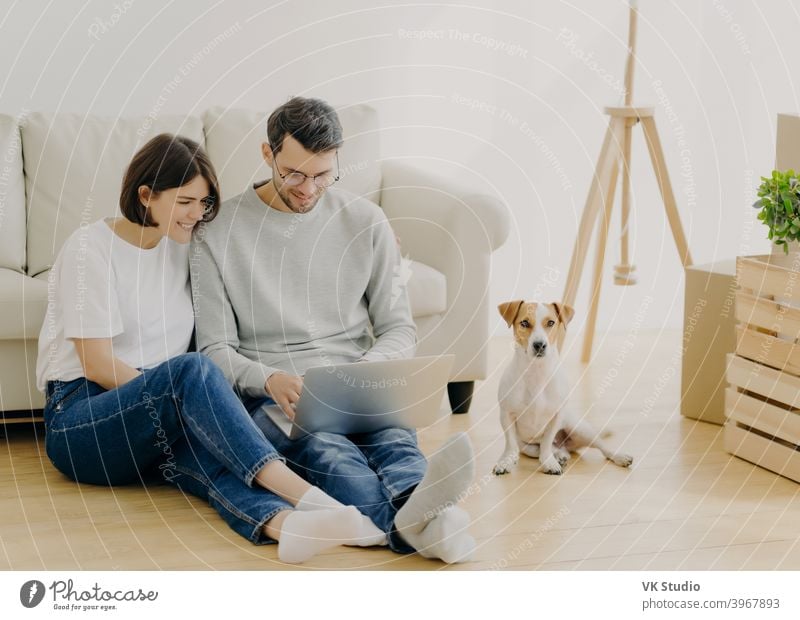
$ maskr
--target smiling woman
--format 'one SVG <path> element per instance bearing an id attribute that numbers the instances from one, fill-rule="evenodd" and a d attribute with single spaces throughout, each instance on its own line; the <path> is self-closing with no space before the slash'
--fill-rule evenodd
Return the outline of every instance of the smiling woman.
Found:
<path id="1" fill-rule="evenodd" d="M 123 216 L 114 221 L 113 230 L 127 241 L 146 249 L 154 247 L 164 236 L 180 243 L 188 243 L 194 226 L 201 220 L 207 222 L 213 220 L 219 209 L 219 191 L 217 178 L 209 159 L 196 142 L 189 139 L 162 133 L 149 141 L 136 155 L 129 166 L 122 184 L 120 206 Z"/>

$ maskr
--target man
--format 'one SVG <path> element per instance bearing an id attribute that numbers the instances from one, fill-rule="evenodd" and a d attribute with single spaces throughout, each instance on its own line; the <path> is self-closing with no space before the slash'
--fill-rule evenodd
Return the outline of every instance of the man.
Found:
<path id="1" fill-rule="evenodd" d="M 218 364 L 242 397 L 260 428 L 296 471 L 344 504 L 357 506 L 386 536 L 385 543 L 398 552 L 414 552 L 452 562 L 468 559 L 476 544 L 466 531 L 470 517 L 454 504 L 463 496 L 474 474 L 472 451 L 466 435 L 455 435 L 426 463 L 412 431 L 396 428 L 351 437 L 321 432 L 292 442 L 262 407 L 275 402 L 290 419 L 303 388 L 303 375 L 309 367 L 413 356 L 417 336 L 405 291 L 399 291 L 395 275 L 401 257 L 390 225 L 378 205 L 333 187 L 339 176 L 338 150 L 342 143 L 342 132 L 337 113 L 324 101 L 295 97 L 273 112 L 268 121 L 268 141 L 262 145 L 262 156 L 272 171 L 272 179 L 258 184 L 224 203 L 217 218 L 195 234 L 192 253 L 192 288 L 194 292 L 198 348 Z"/>

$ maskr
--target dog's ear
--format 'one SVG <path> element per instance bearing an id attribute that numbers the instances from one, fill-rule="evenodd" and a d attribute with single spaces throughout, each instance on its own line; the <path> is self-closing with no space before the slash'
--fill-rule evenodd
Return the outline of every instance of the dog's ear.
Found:
<path id="1" fill-rule="evenodd" d="M 552 305 L 554 309 L 556 314 L 564 325 L 568 324 L 574 316 L 574 309 L 570 306 L 558 302 L 554 302 L 550 305 Z"/>
<path id="2" fill-rule="evenodd" d="M 510 328 L 512 326 L 521 306 L 525 303 L 524 300 L 516 300 L 514 301 L 506 302 L 499 305 L 498 308 L 499 312 Z"/>

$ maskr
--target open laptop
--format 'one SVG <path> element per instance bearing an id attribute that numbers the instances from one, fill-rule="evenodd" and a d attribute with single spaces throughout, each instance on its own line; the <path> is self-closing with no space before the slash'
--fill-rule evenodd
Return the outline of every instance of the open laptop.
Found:
<path id="1" fill-rule="evenodd" d="M 264 406 L 263 410 L 282 431 L 293 440 L 312 433 L 321 432 L 348 434 L 371 432 L 391 427 L 414 428 L 431 425 L 448 413 L 441 408 L 442 400 L 454 360 L 454 354 L 382 361 L 362 362 L 309 368 L 304 375 L 303 390 L 297 404 L 294 422 L 290 421 L 277 405 Z"/>

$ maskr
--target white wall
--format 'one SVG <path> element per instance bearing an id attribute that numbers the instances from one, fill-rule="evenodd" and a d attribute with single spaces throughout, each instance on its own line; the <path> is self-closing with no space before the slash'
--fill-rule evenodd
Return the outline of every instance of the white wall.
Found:
<path id="1" fill-rule="evenodd" d="M 200 111 L 214 104 L 270 109 L 295 93 L 323 97 L 335 103 L 369 101 L 382 112 L 384 154 L 417 156 L 420 163 L 500 194 L 510 207 L 513 225 L 510 241 L 494 258 L 492 303 L 519 296 L 560 297 L 579 217 L 606 123 L 601 107 L 619 102 L 627 32 L 627 4 L 622 0 L 461 1 L 449 4 L 394 1 L 380 7 L 364 0 L 270 2 L 186 0 L 168 3 L 137 0 L 80 3 L 31 0 L 5 8 L 0 20 L 0 112 L 37 110 L 126 115 Z M 751 204 L 758 177 L 772 170 L 776 113 L 800 110 L 794 78 L 798 65 L 800 13 L 791 0 L 757 4 L 754 0 L 640 0 L 639 57 L 634 100 L 659 103 L 657 119 L 695 263 L 767 250 Z M 618 223 L 613 221 L 600 321 L 602 326 L 625 330 L 636 311 L 646 306 L 643 327 L 680 326 L 682 315 L 682 273 L 663 214 L 643 139 L 634 139 L 634 212 L 631 250 L 642 282 L 636 287 L 612 287 L 610 266 L 618 260 Z M 578 306 L 585 311 L 588 269 Z M 441 38 L 416 39 L 426 30 Z M 547 279 L 554 269 L 561 275 L 555 284 Z M 496 40 L 501 47 L 493 50 L 483 36 Z"/>

